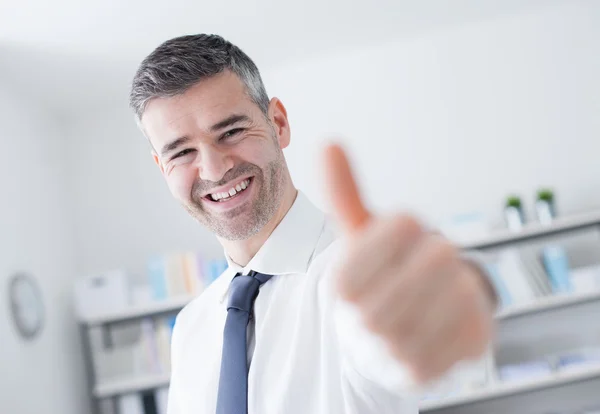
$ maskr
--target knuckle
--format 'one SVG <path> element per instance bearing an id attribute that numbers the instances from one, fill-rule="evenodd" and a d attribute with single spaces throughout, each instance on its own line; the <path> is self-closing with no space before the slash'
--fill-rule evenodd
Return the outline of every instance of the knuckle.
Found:
<path id="1" fill-rule="evenodd" d="M 448 264 L 456 259 L 458 255 L 458 251 L 457 247 L 446 239 L 439 238 L 433 242 L 432 250 L 434 251 L 433 256 L 435 262 L 440 265 Z"/>
<path id="2" fill-rule="evenodd" d="M 415 240 L 419 238 L 423 232 L 420 224 L 416 218 L 412 216 L 408 215 L 402 215 L 395 218 L 393 225 L 393 230 L 404 239 Z"/>

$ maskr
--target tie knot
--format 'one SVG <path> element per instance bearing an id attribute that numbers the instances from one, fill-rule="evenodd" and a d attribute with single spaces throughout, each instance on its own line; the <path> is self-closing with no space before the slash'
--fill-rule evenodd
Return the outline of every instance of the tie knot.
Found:
<path id="1" fill-rule="evenodd" d="M 249 275 L 236 275 L 232 281 L 230 287 L 230 292 L 227 310 L 233 308 L 250 313 L 254 300 L 258 294 L 259 286 L 269 280 L 273 276 L 262 274 L 254 271 L 250 271 Z"/>

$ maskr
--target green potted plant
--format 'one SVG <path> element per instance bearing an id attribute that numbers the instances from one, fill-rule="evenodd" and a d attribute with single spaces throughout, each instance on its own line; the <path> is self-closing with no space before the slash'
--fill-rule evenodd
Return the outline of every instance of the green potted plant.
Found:
<path id="1" fill-rule="evenodd" d="M 521 230 L 525 222 L 525 216 L 521 198 L 516 195 L 511 195 L 507 197 L 504 210 L 504 215 L 506 222 L 507 226 L 510 230 L 517 231 Z"/>
<path id="2" fill-rule="evenodd" d="M 537 216 L 540 223 L 544 224 L 548 224 L 556 217 L 555 198 L 553 190 L 546 188 L 542 188 L 537 191 L 536 201 L 535 203 Z"/>

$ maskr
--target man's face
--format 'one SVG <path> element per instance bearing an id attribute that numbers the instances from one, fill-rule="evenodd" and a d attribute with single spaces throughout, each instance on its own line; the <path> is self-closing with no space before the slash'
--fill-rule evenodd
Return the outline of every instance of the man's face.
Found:
<path id="1" fill-rule="evenodd" d="M 172 98 L 158 98 L 149 102 L 141 120 L 144 129 L 154 149 L 154 157 L 162 172 L 172 193 L 195 218 L 218 236 L 228 240 L 239 240 L 246 239 L 257 233 L 274 215 L 281 203 L 286 183 L 286 166 L 282 150 L 289 142 L 289 128 L 285 111 L 280 102 L 275 99 L 270 102 L 268 119 L 249 97 L 241 80 L 229 71 L 201 81 L 183 94 Z"/>

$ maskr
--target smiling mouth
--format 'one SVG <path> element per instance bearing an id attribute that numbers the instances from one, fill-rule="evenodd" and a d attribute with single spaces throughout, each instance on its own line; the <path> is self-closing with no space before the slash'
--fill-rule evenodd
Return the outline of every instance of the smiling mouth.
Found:
<path id="1" fill-rule="evenodd" d="M 208 194 L 205 198 L 210 201 L 215 202 L 225 202 L 230 200 L 236 197 L 240 194 L 244 192 L 249 186 L 252 180 L 252 176 L 231 187 L 229 190 L 221 192 L 213 193 Z"/>

